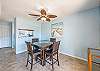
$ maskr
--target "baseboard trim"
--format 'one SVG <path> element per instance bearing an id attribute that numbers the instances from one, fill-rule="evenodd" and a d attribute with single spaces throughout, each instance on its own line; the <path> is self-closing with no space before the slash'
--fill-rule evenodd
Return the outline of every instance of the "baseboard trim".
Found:
<path id="1" fill-rule="evenodd" d="M 81 60 L 88 61 L 88 60 L 80 57 L 68 54 L 63 52 L 59 52 L 59 53 L 70 56 L 71 57 L 76 58 Z"/>

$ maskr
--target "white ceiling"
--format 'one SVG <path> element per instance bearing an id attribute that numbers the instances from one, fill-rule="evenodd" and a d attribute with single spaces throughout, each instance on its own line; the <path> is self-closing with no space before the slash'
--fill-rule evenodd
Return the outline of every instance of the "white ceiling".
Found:
<path id="1" fill-rule="evenodd" d="M 58 17 L 63 16 L 69 15 L 80 11 L 81 11 L 92 8 L 96 8 L 94 7 L 99 6 L 100 2 L 100 0 L 1 0 L 1 18 L 9 18 L 15 16 L 20 16 L 31 17 L 27 15 L 30 13 L 34 13 L 39 14 L 39 10 L 42 8 L 44 8 L 49 12 L 47 13 L 56 14 Z"/>

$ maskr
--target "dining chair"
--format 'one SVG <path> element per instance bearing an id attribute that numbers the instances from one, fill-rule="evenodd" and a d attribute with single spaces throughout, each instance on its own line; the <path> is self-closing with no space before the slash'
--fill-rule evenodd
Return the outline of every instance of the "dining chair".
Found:
<path id="1" fill-rule="evenodd" d="M 51 47 L 53 49 L 47 50 L 45 50 L 45 61 L 51 65 L 52 65 L 52 69 L 54 70 L 54 65 L 57 61 L 58 62 L 58 66 L 59 66 L 59 62 L 58 53 L 60 42 L 61 41 L 56 41 L 58 42 L 54 42 Z M 56 55 L 57 55 L 55 59 L 54 56 Z"/>
<path id="2" fill-rule="evenodd" d="M 56 38 L 50 38 L 50 42 L 56 42 Z M 48 50 L 52 49 L 51 46 L 52 48 L 52 44 L 51 44 L 48 49 Z"/>
<path id="3" fill-rule="evenodd" d="M 32 38 L 32 43 L 37 42 L 39 42 L 39 38 Z"/>
<path id="4" fill-rule="evenodd" d="M 98 59 L 100 60 L 100 49 L 94 48 L 88 48 L 88 71 L 92 71 L 92 66 L 93 68 L 92 64 L 94 63 L 100 65 L 100 62 L 97 62 L 97 58 Z"/>
<path id="5" fill-rule="evenodd" d="M 50 38 L 50 42 L 56 42 L 56 38 Z"/>
<path id="6" fill-rule="evenodd" d="M 45 49 L 49 48 L 49 46 L 53 43 L 38 43 L 40 44 L 36 44 L 40 47 L 40 51 L 41 53 L 36 56 L 37 61 L 36 59 L 37 62 L 38 60 L 42 62 L 40 63 L 43 67 L 45 64 Z"/>
<path id="7" fill-rule="evenodd" d="M 27 46 L 27 55 L 28 53 L 27 60 L 26 68 L 27 67 L 29 62 L 31 65 L 30 71 L 32 71 L 33 61 L 34 57 L 39 54 L 40 54 L 40 52 L 33 49 L 32 50 L 32 46 L 31 42 L 29 42 L 25 41 L 25 42 Z M 35 64 L 38 63 L 37 61 Z"/>
<path id="8" fill-rule="evenodd" d="M 32 43 L 39 42 L 39 38 L 33 38 L 32 41 Z M 40 51 L 39 47 L 35 45 L 33 45 L 33 49 L 37 51 Z"/>

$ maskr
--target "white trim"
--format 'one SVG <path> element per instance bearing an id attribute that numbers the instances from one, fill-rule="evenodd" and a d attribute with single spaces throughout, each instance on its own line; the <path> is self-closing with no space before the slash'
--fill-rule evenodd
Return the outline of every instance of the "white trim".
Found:
<path id="1" fill-rule="evenodd" d="M 70 56 L 74 58 L 80 59 L 81 60 L 88 61 L 88 60 L 80 57 L 68 54 L 63 52 L 59 52 L 59 53 Z"/>

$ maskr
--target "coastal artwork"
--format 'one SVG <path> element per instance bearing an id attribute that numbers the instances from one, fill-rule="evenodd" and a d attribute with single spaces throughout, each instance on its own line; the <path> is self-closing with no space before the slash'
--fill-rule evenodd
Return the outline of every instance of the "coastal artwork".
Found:
<path id="1" fill-rule="evenodd" d="M 60 23 L 55 23 L 51 25 L 51 36 L 54 37 L 62 37 L 63 33 L 63 22 L 58 22 Z"/>

